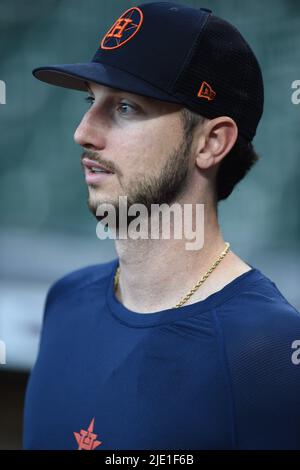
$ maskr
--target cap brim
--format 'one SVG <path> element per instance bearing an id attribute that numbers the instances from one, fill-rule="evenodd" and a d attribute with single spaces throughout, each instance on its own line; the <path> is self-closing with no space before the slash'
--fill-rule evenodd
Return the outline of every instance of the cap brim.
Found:
<path id="1" fill-rule="evenodd" d="M 44 82 L 54 85 L 81 91 L 88 91 L 87 82 L 91 82 L 137 94 L 142 95 L 160 100 L 181 104 L 181 101 L 156 87 L 137 77 L 112 66 L 96 62 L 90 62 L 88 63 L 64 64 L 60 65 L 46 66 L 35 68 L 32 73 L 38 79 Z"/>

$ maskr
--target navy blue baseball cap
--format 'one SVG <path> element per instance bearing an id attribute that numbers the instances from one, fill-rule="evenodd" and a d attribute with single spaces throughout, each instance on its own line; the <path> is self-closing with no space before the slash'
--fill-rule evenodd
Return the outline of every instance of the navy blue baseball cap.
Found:
<path id="1" fill-rule="evenodd" d="M 212 14 L 211 10 L 204 8 L 195 8 L 171 2 L 152 2 L 138 5 L 130 8 L 120 15 L 100 41 L 95 54 L 90 62 L 83 63 L 52 65 L 35 68 L 32 73 L 38 79 L 51 84 L 83 91 L 88 91 L 87 82 L 92 82 L 160 100 L 181 104 L 189 109 L 210 119 L 224 115 L 231 117 L 236 123 L 240 134 L 248 141 L 252 140 L 263 111 L 264 98 L 262 73 L 258 62 L 249 45 L 236 28 L 226 21 Z"/>

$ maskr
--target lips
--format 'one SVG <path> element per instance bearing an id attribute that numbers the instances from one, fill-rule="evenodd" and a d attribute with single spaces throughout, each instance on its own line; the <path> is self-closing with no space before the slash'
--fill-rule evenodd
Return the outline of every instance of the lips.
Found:
<path id="1" fill-rule="evenodd" d="M 100 170 L 101 170 L 109 174 L 113 174 L 113 172 L 112 172 L 105 167 L 104 165 L 94 161 L 87 158 L 83 158 L 82 161 L 83 166 L 90 172 L 93 173 L 97 173 L 97 169 Z M 95 171 L 92 170 L 96 169 L 95 170 Z"/>
<path id="2" fill-rule="evenodd" d="M 114 173 L 108 170 L 104 165 L 84 157 L 82 160 L 82 164 L 84 168 L 85 172 L 85 179 L 87 184 L 93 186 L 97 186 L 104 182 L 107 179 L 113 176 L 115 174 Z"/>

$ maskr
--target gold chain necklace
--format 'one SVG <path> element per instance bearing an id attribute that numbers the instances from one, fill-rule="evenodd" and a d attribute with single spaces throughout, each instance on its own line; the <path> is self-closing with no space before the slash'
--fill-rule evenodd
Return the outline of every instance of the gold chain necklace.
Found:
<path id="1" fill-rule="evenodd" d="M 225 248 L 224 250 L 210 268 L 186 295 L 183 297 L 181 299 L 173 308 L 178 308 L 185 304 L 189 299 L 195 292 L 205 281 L 211 273 L 218 265 L 228 252 L 230 247 L 230 243 L 226 242 L 225 243 Z M 120 267 L 118 265 L 114 278 L 114 284 L 115 290 L 117 289 L 119 282 L 120 271 Z"/>

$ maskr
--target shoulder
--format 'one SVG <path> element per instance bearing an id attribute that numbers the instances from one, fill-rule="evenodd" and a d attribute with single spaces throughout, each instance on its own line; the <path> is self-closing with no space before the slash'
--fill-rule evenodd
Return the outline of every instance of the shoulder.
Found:
<path id="1" fill-rule="evenodd" d="M 287 327 L 300 326 L 300 313 L 285 297 L 273 281 L 256 268 L 257 276 L 253 277 L 253 282 L 244 283 L 241 289 L 235 291 L 235 294 L 226 301 L 218 313 L 219 318 L 224 327 L 229 326 L 231 329 L 244 330 L 249 333 L 253 333 L 258 328 L 262 329 L 266 332 L 268 331 L 273 332 L 286 325 Z"/>
<path id="2" fill-rule="evenodd" d="M 291 358 L 296 343 L 300 338 L 300 313 L 294 306 L 290 304 L 278 288 L 275 283 L 264 275 L 260 280 L 246 287 L 237 295 L 225 302 L 220 311 L 216 312 L 216 321 L 219 325 L 219 332 L 227 351 L 229 359 L 236 368 L 252 369 L 253 373 L 258 373 L 259 365 L 263 367 L 269 366 L 269 372 L 278 368 L 280 364 L 286 366 L 284 373 L 293 368 Z M 297 372 L 300 380 L 300 365 Z"/>
<path id="3" fill-rule="evenodd" d="M 244 286 L 238 294 L 227 300 L 216 314 L 216 320 L 219 326 L 220 335 L 225 343 L 230 358 L 243 356 L 252 359 L 254 363 L 263 359 L 275 363 L 281 356 L 289 366 L 291 362 L 292 344 L 295 340 L 300 340 L 300 314 L 296 308 L 289 303 L 273 281 L 261 273 L 257 281 Z M 238 364 L 243 365 L 238 360 Z"/>
<path id="4" fill-rule="evenodd" d="M 87 266 L 71 272 L 63 276 L 54 282 L 50 287 L 47 293 L 46 302 L 46 307 L 65 296 L 71 295 L 73 293 L 96 282 L 104 281 L 112 272 L 116 267 L 117 263 L 117 259 L 104 263 Z"/>
<path id="5" fill-rule="evenodd" d="M 227 372 L 233 400 L 238 447 L 257 449 L 300 449 L 300 403 L 299 399 L 300 373 L 299 347 L 300 343 L 300 315 L 296 308 L 292 306 L 279 290 L 274 282 L 265 276 L 261 276 L 260 280 L 246 287 L 237 295 L 228 300 L 221 311 L 216 312 L 216 321 L 219 326 L 220 343 L 222 347 L 223 365 Z"/>

